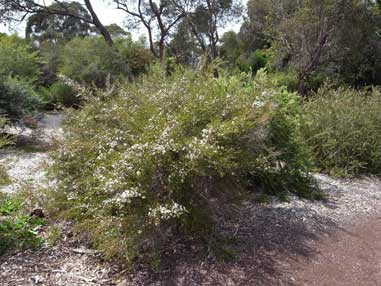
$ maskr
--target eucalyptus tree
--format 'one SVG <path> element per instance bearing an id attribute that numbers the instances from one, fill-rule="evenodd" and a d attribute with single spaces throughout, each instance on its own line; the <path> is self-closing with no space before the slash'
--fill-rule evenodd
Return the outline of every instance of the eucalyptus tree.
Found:
<path id="1" fill-rule="evenodd" d="M 186 17 L 192 8 L 194 0 L 162 0 L 158 1 L 150 0 L 114 0 L 118 9 L 122 10 L 127 13 L 128 20 L 132 27 L 137 27 L 142 25 L 148 34 L 149 47 L 153 55 L 163 61 L 166 43 L 172 31 L 184 17 Z"/>
<path id="2" fill-rule="evenodd" d="M 59 15 L 76 19 L 88 24 L 94 26 L 103 37 L 109 46 L 113 47 L 114 43 L 110 34 L 103 24 L 101 22 L 93 7 L 91 0 L 83 0 L 78 2 L 88 13 L 84 14 L 83 10 L 73 9 L 73 5 L 68 4 L 72 2 L 58 0 L 54 0 L 54 5 L 47 5 L 44 1 L 32 0 L 0 0 L 0 21 L 24 21 L 29 15 L 45 13 L 45 15 Z"/>
<path id="3" fill-rule="evenodd" d="M 271 46 L 272 56 L 272 66 L 276 69 L 291 69 L 297 74 L 298 90 L 303 96 L 308 92 L 311 82 L 324 80 L 324 78 L 336 79 L 353 85 L 370 84 L 381 84 L 378 75 L 381 69 L 381 56 L 380 17 L 378 5 L 374 0 L 323 0 L 319 1 L 311 0 L 249 0 L 248 5 L 248 18 L 241 29 L 240 37 L 251 49 L 262 45 Z"/>
<path id="4" fill-rule="evenodd" d="M 176 58 L 177 62 L 185 65 L 194 66 L 198 63 L 198 59 L 202 52 L 197 43 L 196 37 L 189 28 L 188 18 L 184 18 L 180 23 L 175 31 L 172 35 L 171 39 L 168 45 L 168 52 L 170 56 L 174 56 Z"/>
<path id="5" fill-rule="evenodd" d="M 26 32 L 26 38 L 31 40 L 33 42 L 37 41 L 41 44 L 43 42 L 48 41 L 53 43 L 64 42 L 68 41 L 77 36 L 83 37 L 89 35 L 91 31 L 91 26 L 88 21 L 91 21 L 91 17 L 86 9 L 78 2 L 65 2 L 61 4 L 54 3 L 47 8 L 50 10 L 57 10 L 62 9 L 62 4 L 69 11 L 72 13 L 80 16 L 80 18 L 75 18 L 67 15 L 46 13 L 46 11 L 40 11 L 30 16 L 27 21 Z M 81 19 L 87 19 L 87 22 Z"/>
<path id="6" fill-rule="evenodd" d="M 196 2 L 196 6 L 193 12 L 188 15 L 188 21 L 189 27 L 197 40 L 200 49 L 207 53 L 210 59 L 213 60 L 219 56 L 219 52 L 218 45 L 221 39 L 219 34 L 220 30 L 233 23 L 238 20 L 242 13 L 242 6 L 240 0 L 202 0 Z"/>

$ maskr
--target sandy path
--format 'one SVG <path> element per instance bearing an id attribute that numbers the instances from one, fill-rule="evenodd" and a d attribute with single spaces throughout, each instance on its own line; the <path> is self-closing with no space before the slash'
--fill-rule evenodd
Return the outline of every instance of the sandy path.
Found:
<path id="1" fill-rule="evenodd" d="M 46 187 L 49 183 L 46 177 L 46 168 L 51 162 L 48 152 L 32 152 L 27 150 L 23 150 L 23 148 L 28 147 L 38 148 L 45 147 L 52 143 L 53 141 L 61 138 L 62 134 L 61 126 L 64 116 L 62 113 L 56 113 L 55 112 L 43 114 L 38 122 L 37 129 L 23 128 L 11 128 L 11 133 L 17 134 L 18 138 L 16 141 L 22 141 L 26 144 L 22 146 L 22 148 L 13 148 L 9 150 L 4 150 L 0 151 L 0 164 L 6 167 L 7 172 L 12 182 L 10 185 L 0 188 L 0 192 L 13 193 L 22 190 L 23 188 L 36 189 Z"/>
<path id="2" fill-rule="evenodd" d="M 340 231 L 332 237 L 320 241 L 314 245 L 319 254 L 310 261 L 307 265 L 303 266 L 296 272 L 295 279 L 296 285 L 317 286 L 356 286 L 360 285 L 369 286 L 377 286 L 381 285 L 381 217 L 359 223 Z"/>

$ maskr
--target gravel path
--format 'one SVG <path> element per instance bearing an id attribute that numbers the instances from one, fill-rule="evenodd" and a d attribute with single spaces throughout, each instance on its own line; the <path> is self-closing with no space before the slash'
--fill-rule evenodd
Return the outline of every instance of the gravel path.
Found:
<path id="1" fill-rule="evenodd" d="M 57 113 L 53 112 L 42 115 L 37 122 L 37 128 L 33 129 L 26 127 L 8 128 L 7 132 L 16 136 L 16 144 L 22 145 L 21 148 L 14 148 L 10 150 L 0 151 L 0 165 L 5 166 L 12 182 L 10 185 L 0 188 L 0 192 L 13 193 L 22 190 L 23 188 L 36 189 L 46 187 L 49 183 L 46 178 L 46 167 L 52 163 L 47 152 L 32 152 L 27 149 L 40 149 L 45 148 L 62 137 L 62 131 L 61 126 L 64 116 L 62 113 Z"/>
<path id="2" fill-rule="evenodd" d="M 74 248 L 61 245 L 54 247 L 45 247 L 36 251 L 27 251 L 4 258 L 0 260 L 0 285 L 13 286 L 45 285 L 48 286 L 85 286 L 89 285 L 93 286 L 102 285 L 116 285 L 117 282 L 113 281 L 111 275 L 115 270 L 110 266 L 100 263 L 100 259 L 95 255 L 86 252 L 82 253 Z"/>
<path id="3" fill-rule="evenodd" d="M 333 237 L 325 238 L 315 244 L 315 247 L 320 253 L 309 263 L 299 265 L 299 269 L 295 269 L 295 285 L 316 286 L 329 286 L 356 285 L 377 286 L 381 285 L 381 217 L 363 221 L 336 233 Z"/>
<path id="4" fill-rule="evenodd" d="M 313 224 L 317 216 L 330 221 L 338 226 L 342 226 L 352 222 L 359 218 L 363 219 L 367 217 L 373 217 L 381 212 L 381 180 L 375 177 L 371 178 L 370 177 L 357 179 L 336 179 L 320 174 L 315 175 L 321 189 L 329 196 L 327 202 L 313 202 L 293 197 L 289 203 L 284 203 L 274 202 L 270 205 L 277 211 L 282 212 L 282 207 L 286 213 L 290 211 L 307 223 L 311 222 Z"/>
<path id="5" fill-rule="evenodd" d="M 42 152 L 36 152 L 32 153 L 18 150 L 7 150 L 0 153 L 0 165 L 5 166 L 12 183 L 6 186 L 0 187 L 0 192 L 13 193 L 20 191 L 25 188 L 32 189 L 37 189 L 46 187 L 49 183 L 46 178 L 46 174 L 45 167 L 51 163 L 48 153 Z"/>

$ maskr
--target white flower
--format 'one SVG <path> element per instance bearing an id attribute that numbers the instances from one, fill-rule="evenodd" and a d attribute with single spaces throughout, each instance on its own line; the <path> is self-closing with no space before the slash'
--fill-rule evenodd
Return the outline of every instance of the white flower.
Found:
<path id="1" fill-rule="evenodd" d="M 157 225 L 163 220 L 167 220 L 173 218 L 177 218 L 187 212 L 186 208 L 184 206 L 180 205 L 175 202 L 170 203 L 172 204 L 160 205 L 154 208 L 150 208 L 148 215 L 148 216 L 152 218 L 155 225 Z"/>
<path id="2" fill-rule="evenodd" d="M 255 100 L 252 105 L 253 108 L 257 107 L 258 108 L 262 108 L 265 104 L 265 102 L 261 100 Z"/>
<path id="3" fill-rule="evenodd" d="M 121 193 L 116 194 L 113 198 L 105 200 L 104 203 L 107 204 L 118 204 L 120 205 L 126 203 L 131 203 L 131 200 L 135 198 L 140 198 L 144 199 L 146 197 L 141 193 L 139 192 L 138 188 L 131 188 L 126 190 Z"/>

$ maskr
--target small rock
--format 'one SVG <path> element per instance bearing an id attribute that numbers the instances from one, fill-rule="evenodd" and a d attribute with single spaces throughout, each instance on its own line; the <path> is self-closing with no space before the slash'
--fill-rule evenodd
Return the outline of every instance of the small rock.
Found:
<path id="1" fill-rule="evenodd" d="M 38 275 L 31 277 L 31 281 L 32 279 L 33 283 L 38 284 L 42 283 L 44 279 L 42 279 L 44 278 Z"/>
<path id="2" fill-rule="evenodd" d="M 36 129 L 38 126 L 38 120 L 35 118 L 31 116 L 27 116 L 23 118 L 23 122 L 25 125 L 26 126 L 30 128 Z"/>
<path id="3" fill-rule="evenodd" d="M 40 218 L 44 218 L 45 216 L 45 215 L 42 209 L 36 209 L 32 211 L 30 215 L 32 217 Z"/>
<path id="4" fill-rule="evenodd" d="M 129 286 L 129 282 L 127 280 L 123 280 L 116 285 L 118 286 Z"/>

